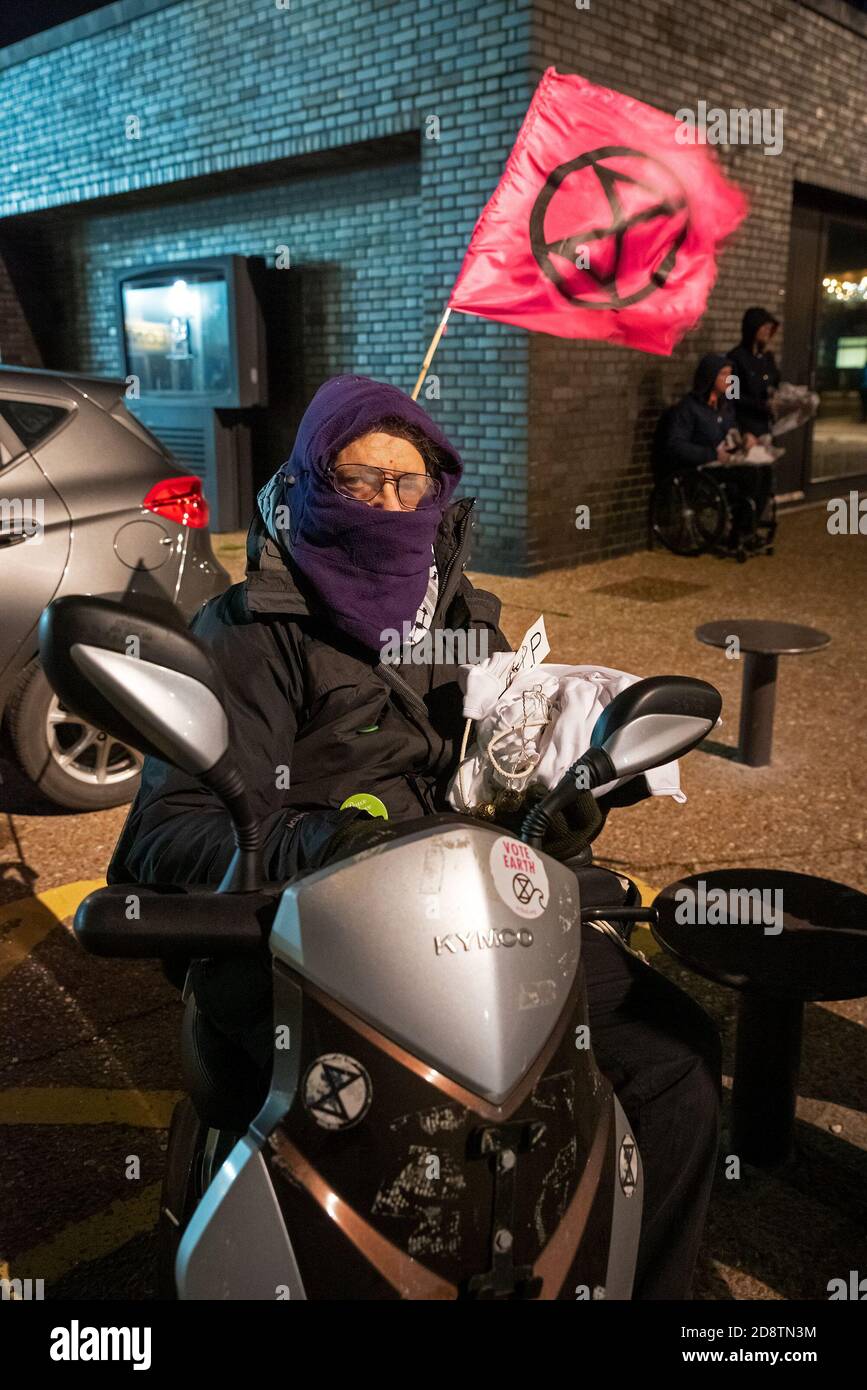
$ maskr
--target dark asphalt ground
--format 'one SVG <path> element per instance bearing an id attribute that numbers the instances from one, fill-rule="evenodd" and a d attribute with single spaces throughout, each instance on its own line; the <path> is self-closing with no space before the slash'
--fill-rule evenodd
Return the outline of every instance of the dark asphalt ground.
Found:
<path id="1" fill-rule="evenodd" d="M 740 566 L 709 558 L 688 562 L 657 552 L 523 580 L 483 579 L 504 598 L 504 627 L 513 641 L 544 610 L 552 646 L 550 660 L 594 661 L 647 675 L 675 669 L 714 681 L 724 694 L 726 718 L 715 753 L 693 753 L 682 768 L 687 805 L 654 802 L 612 815 L 596 850 L 657 888 L 685 873 L 745 862 L 826 875 L 867 891 L 863 809 L 867 795 L 864 722 L 867 672 L 863 620 L 867 575 L 867 537 L 828 537 L 823 509 L 811 509 L 784 518 L 776 556 Z M 100 879 L 126 811 L 72 815 L 39 805 L 7 761 L 0 761 L 0 1143 L 0 1261 L 13 1275 L 46 1279 L 48 1298 L 152 1298 L 155 1293 L 154 1225 L 168 1119 L 180 1085 L 178 1046 L 180 1002 L 156 965 L 100 961 L 84 956 L 70 935 L 69 917 L 81 892 L 61 886 Z M 699 1299 L 826 1299 L 828 1280 L 864 1266 L 867 1243 L 867 1001 L 807 1006 L 795 1156 L 774 1174 L 747 1169 L 737 1182 L 718 1174 L 696 1285 Z M 825 654 L 782 659 L 772 767 L 748 770 L 724 755 L 736 740 L 740 669 L 693 639 L 694 626 L 717 617 L 783 616 L 826 629 L 834 640 Z M 731 993 L 682 970 L 657 949 L 652 963 L 697 996 L 721 1027 L 730 1082 L 735 1002 Z M 237 571 L 243 551 L 227 536 L 221 558 Z M 636 944 L 653 949 L 643 931 Z"/>

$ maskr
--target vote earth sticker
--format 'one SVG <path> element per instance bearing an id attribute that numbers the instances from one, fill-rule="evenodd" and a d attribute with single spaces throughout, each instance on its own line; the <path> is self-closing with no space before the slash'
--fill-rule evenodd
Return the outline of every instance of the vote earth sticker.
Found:
<path id="1" fill-rule="evenodd" d="M 499 836 L 492 846 L 489 863 L 495 887 L 502 901 L 519 916 L 526 919 L 536 918 L 543 913 L 548 904 L 549 890 L 547 875 L 540 855 L 524 843 L 506 836 Z"/>

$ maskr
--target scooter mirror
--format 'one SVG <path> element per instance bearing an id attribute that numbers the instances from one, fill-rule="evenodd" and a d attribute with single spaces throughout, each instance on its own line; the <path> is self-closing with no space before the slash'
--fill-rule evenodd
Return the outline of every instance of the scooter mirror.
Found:
<path id="1" fill-rule="evenodd" d="M 719 719 L 722 703 L 720 693 L 710 683 L 684 676 L 657 676 L 639 681 L 620 692 L 602 712 L 591 733 L 591 748 L 603 750 L 613 767 L 613 777 L 626 778 L 679 758 L 703 740 Z"/>
<path id="2" fill-rule="evenodd" d="M 65 706 L 117 739 L 168 762 L 189 774 L 200 776 L 211 771 L 227 753 L 230 727 L 221 701 L 219 677 L 209 653 L 185 628 L 164 622 L 107 599 L 78 595 L 59 598 L 45 608 L 39 626 L 40 660 L 48 678 Z"/>

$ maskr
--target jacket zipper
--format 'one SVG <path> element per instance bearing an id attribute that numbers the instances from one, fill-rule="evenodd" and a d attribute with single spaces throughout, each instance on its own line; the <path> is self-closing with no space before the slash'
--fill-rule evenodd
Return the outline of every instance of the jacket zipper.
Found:
<path id="1" fill-rule="evenodd" d="M 437 808 L 434 802 L 432 794 L 429 788 L 422 788 L 419 775 L 410 773 L 406 773 L 404 776 L 425 812 L 437 813 Z"/>
<path id="2" fill-rule="evenodd" d="M 474 505 L 474 500 L 466 511 L 461 519 L 461 523 L 462 529 L 459 541 L 455 548 L 454 553 L 448 564 L 442 580 L 441 589 L 441 593 L 444 595 L 447 589 L 450 576 L 453 569 L 459 557 L 462 553 L 464 549 L 464 542 L 466 531 L 469 521 L 469 517 Z"/>
<path id="3" fill-rule="evenodd" d="M 374 669 L 376 674 L 386 681 L 418 718 L 422 719 L 429 725 L 429 717 L 427 709 L 422 700 L 394 670 L 387 664 L 380 662 Z"/>

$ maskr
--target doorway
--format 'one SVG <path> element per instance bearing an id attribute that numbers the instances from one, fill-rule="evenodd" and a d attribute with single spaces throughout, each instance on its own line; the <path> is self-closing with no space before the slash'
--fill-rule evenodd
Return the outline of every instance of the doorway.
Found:
<path id="1" fill-rule="evenodd" d="M 867 484 L 867 205 L 795 185 L 787 294 L 783 379 L 807 384 L 820 395 L 818 416 L 806 426 L 785 437 L 786 455 L 777 467 L 779 493 L 793 497 L 830 495 L 842 480 L 853 487 Z"/>

